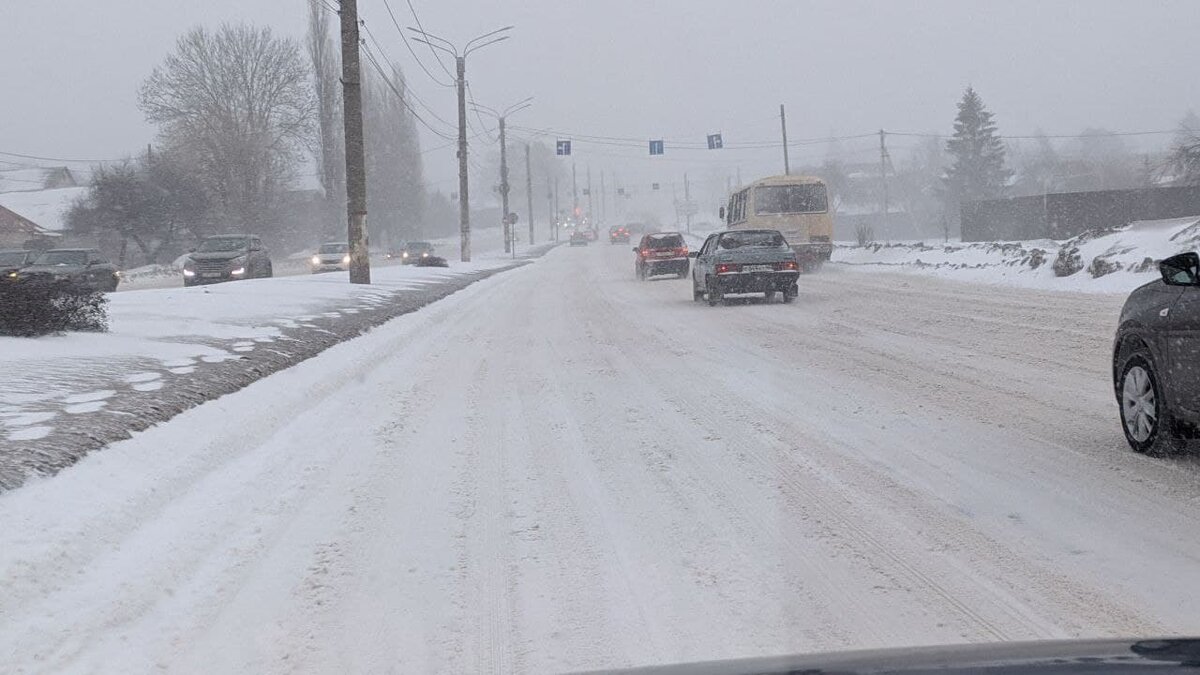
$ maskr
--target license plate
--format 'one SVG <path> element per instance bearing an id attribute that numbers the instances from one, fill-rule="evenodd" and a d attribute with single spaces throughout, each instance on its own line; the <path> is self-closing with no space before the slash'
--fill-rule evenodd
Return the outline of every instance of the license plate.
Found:
<path id="1" fill-rule="evenodd" d="M 759 272 L 772 271 L 773 267 L 769 265 L 747 265 L 743 267 L 743 271 L 750 272 Z"/>
<path id="2" fill-rule="evenodd" d="M 203 274 L 200 276 L 207 278 L 218 278 L 222 275 L 218 272 L 208 272 Z"/>
<path id="3" fill-rule="evenodd" d="M 656 257 L 660 257 L 664 258 L 667 257 L 671 257 L 673 254 L 670 252 L 655 252 L 653 255 Z"/>

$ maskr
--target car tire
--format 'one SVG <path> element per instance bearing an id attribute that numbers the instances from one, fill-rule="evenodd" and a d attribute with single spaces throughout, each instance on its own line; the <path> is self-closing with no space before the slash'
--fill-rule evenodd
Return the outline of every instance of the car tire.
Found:
<path id="1" fill-rule="evenodd" d="M 697 286 L 693 278 L 693 298 L 694 302 L 700 302 L 704 300 L 705 296 L 705 292 Z"/>
<path id="2" fill-rule="evenodd" d="M 783 302 L 790 305 L 798 296 L 798 285 L 793 285 L 783 291 Z"/>
<path id="3" fill-rule="evenodd" d="M 706 292 L 708 304 L 710 306 L 716 306 L 723 303 L 724 300 L 722 291 L 716 286 L 712 284 L 711 279 L 706 282 Z"/>
<path id="4" fill-rule="evenodd" d="M 764 292 L 764 299 L 765 303 L 769 304 L 773 302 L 776 295 L 776 291 L 768 291 Z"/>
<path id="5" fill-rule="evenodd" d="M 273 268 L 272 264 L 268 262 L 265 266 L 262 276 L 264 278 L 269 278 L 273 277 Z"/>
<path id="6" fill-rule="evenodd" d="M 685 269 L 678 272 L 677 277 L 677 278 L 682 279 L 687 277 L 688 275 L 688 271 L 689 270 Z"/>
<path id="7" fill-rule="evenodd" d="M 1121 425 L 1128 443 L 1134 451 L 1152 456 L 1165 456 L 1178 453 L 1185 448 L 1185 441 L 1178 431 L 1178 426 L 1171 416 L 1163 397 L 1158 375 L 1147 352 L 1140 350 L 1129 355 L 1122 366 L 1118 385 Z"/>

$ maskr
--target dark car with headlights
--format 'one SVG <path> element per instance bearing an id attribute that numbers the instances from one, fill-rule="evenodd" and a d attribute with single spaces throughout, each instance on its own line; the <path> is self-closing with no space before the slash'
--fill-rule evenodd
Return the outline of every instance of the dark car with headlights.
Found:
<path id="1" fill-rule="evenodd" d="M 698 252 L 693 267 L 693 297 L 697 302 L 706 298 L 710 306 L 722 303 L 727 295 L 736 294 L 763 293 L 768 301 L 781 292 L 784 302 L 792 302 L 798 295 L 799 262 L 796 255 L 780 232 L 773 230 L 728 230 L 710 235 Z"/>
<path id="2" fill-rule="evenodd" d="M 402 264 L 416 264 L 420 259 L 432 256 L 434 252 L 434 248 L 431 243 L 422 241 L 407 242 L 401 251 L 401 256 Z"/>
<path id="3" fill-rule="evenodd" d="M 258 236 L 241 234 L 211 236 L 202 240 L 184 263 L 183 274 L 185 286 L 253 278 L 272 277 L 273 267 L 268 252 Z"/>
<path id="4" fill-rule="evenodd" d="M 34 251 L 21 249 L 19 250 L 0 250 L 0 281 L 15 279 L 19 270 L 31 265 L 36 255 Z"/>
<path id="5" fill-rule="evenodd" d="M 1159 261 L 1160 278 L 1131 291 L 1122 308 L 1113 345 L 1112 377 L 1125 437 L 1135 451 L 1155 455 L 1165 455 L 1184 449 L 1187 439 L 1195 437 L 1200 423 L 1200 254 L 1187 252 Z"/>
<path id="6" fill-rule="evenodd" d="M 19 270 L 9 278 L 28 282 L 41 281 L 67 282 L 73 287 L 84 291 L 107 292 L 115 291 L 120 282 L 120 274 L 116 267 L 97 249 L 52 249 L 37 256 L 32 263 Z"/>
<path id="7" fill-rule="evenodd" d="M 349 269 L 350 259 L 350 245 L 345 242 L 330 242 L 321 245 L 318 250 L 310 260 L 310 267 L 313 274 L 330 271 L 344 271 Z"/>
<path id="8" fill-rule="evenodd" d="M 633 248 L 637 256 L 635 260 L 635 274 L 638 279 L 645 280 L 652 276 L 671 274 L 683 279 L 687 276 L 690 266 L 690 260 L 688 248 L 682 234 L 677 232 L 660 232 L 643 236 L 638 246 Z"/>

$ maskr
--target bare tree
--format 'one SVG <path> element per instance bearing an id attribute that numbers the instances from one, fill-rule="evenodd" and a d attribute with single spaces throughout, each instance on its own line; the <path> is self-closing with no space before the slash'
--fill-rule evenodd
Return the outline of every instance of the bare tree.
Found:
<path id="1" fill-rule="evenodd" d="M 1200 185 L 1200 119 L 1190 110 L 1180 124 L 1164 169 L 1173 184 L 1178 185 Z"/>
<path id="2" fill-rule="evenodd" d="M 340 67 L 337 52 L 329 36 L 330 14 L 321 0 L 309 0 L 309 18 L 307 42 L 307 50 L 311 62 L 316 113 L 318 144 L 314 151 L 322 187 L 333 214 L 339 214 L 343 211 L 345 171 L 343 132 L 339 79 Z"/>
<path id="3" fill-rule="evenodd" d="M 185 157 L 198 171 L 218 211 L 234 225 L 270 232 L 281 196 L 290 181 L 302 152 L 311 141 L 314 102 L 309 83 L 309 72 L 294 41 L 275 37 L 269 28 L 225 24 L 212 33 L 199 26 L 181 36 L 172 52 L 141 86 L 140 106 L 149 121 L 159 124 L 164 144 L 175 156 Z"/>

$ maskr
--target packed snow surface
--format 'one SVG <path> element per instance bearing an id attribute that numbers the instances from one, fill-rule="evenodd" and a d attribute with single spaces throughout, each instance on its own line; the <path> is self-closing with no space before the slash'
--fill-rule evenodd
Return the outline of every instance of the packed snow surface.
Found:
<path id="1" fill-rule="evenodd" d="M 804 279 L 795 305 L 743 301 L 715 308 L 692 302 L 688 280 L 635 282 L 630 248 L 605 244 L 559 249 L 534 264 L 486 281 L 88 457 L 57 475 L 0 496 L 0 653 L 6 670 L 18 672 L 542 672 L 837 649 L 955 642 L 1200 633 L 1199 465 L 1191 459 L 1155 460 L 1130 453 L 1119 430 L 1107 359 L 1120 297 L 983 286 L 836 266 Z"/>

